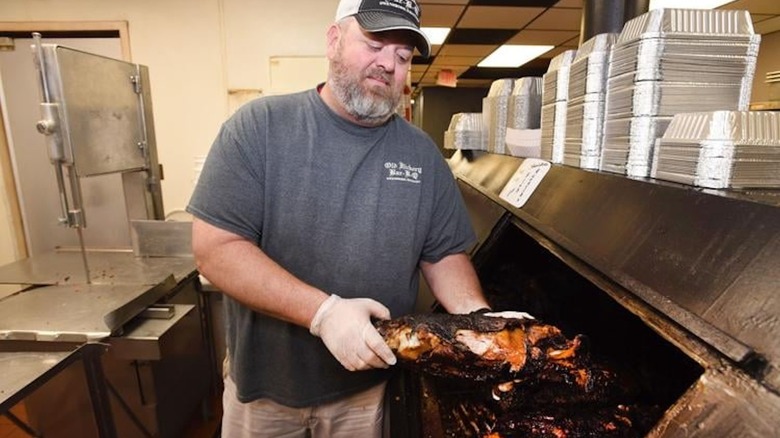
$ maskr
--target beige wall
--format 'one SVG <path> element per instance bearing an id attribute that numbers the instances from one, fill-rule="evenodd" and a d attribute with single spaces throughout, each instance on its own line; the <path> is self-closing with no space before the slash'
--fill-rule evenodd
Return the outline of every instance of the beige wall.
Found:
<path id="1" fill-rule="evenodd" d="M 324 34 L 335 13 L 337 0 L 145 0 L 123 1 L 87 0 L 1 0 L 0 21 L 128 21 L 132 61 L 148 66 L 150 70 L 156 136 L 160 160 L 165 170 L 163 189 L 165 209 L 168 213 L 184 208 L 191 194 L 195 170 L 194 158 L 207 153 L 211 143 L 228 111 L 228 89 L 260 89 L 269 94 L 269 56 L 325 56 Z"/>
<path id="2" fill-rule="evenodd" d="M 765 83 L 766 73 L 780 70 L 780 32 L 774 32 L 774 33 L 763 35 L 759 51 L 751 98 L 751 102 L 763 102 L 769 100 L 769 86 Z"/>

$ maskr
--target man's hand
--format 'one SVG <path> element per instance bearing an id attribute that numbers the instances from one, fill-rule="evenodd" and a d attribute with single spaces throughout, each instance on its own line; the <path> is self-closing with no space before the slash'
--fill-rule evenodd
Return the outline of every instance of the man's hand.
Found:
<path id="1" fill-rule="evenodd" d="M 371 316 L 381 319 L 390 319 L 390 311 L 380 303 L 369 298 L 342 299 L 336 295 L 332 295 L 323 302 L 315 314 L 310 325 L 310 333 L 321 338 L 330 352 L 348 370 L 353 371 L 374 368 L 385 368 L 396 363 L 396 357 L 370 321 Z"/>

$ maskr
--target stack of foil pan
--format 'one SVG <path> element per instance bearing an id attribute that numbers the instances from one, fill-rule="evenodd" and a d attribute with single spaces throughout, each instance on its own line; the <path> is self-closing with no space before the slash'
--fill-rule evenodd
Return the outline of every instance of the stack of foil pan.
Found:
<path id="1" fill-rule="evenodd" d="M 605 135 L 600 168 L 606 171 L 621 173 L 636 177 L 645 177 L 650 175 L 655 140 L 661 136 L 675 114 L 695 111 L 744 110 L 748 108 L 760 40 L 760 34 L 755 36 L 749 12 L 734 10 L 704 10 L 656 9 L 627 22 L 613 48 L 607 85 Z"/>
<path id="2" fill-rule="evenodd" d="M 515 79 L 506 78 L 496 80 L 492 82 L 487 97 L 483 98 L 482 111 L 487 141 L 487 151 L 493 153 L 506 154 L 506 134 L 509 100 L 514 88 Z"/>
<path id="3" fill-rule="evenodd" d="M 482 113 L 475 113 L 457 113 L 452 116 L 448 129 L 444 132 L 444 147 L 450 149 L 486 150 L 485 132 L 483 126 L 483 117 Z"/>
<path id="4" fill-rule="evenodd" d="M 611 49 L 617 38 L 617 33 L 603 33 L 595 36 L 582 44 L 570 68 L 563 163 L 567 165 L 588 169 L 599 169 L 603 140 L 604 110 L 606 95 L 606 83 Z"/>
<path id="5" fill-rule="evenodd" d="M 556 56 L 551 61 L 547 71 L 543 76 L 542 106 L 541 113 L 541 158 L 556 163 L 563 163 L 566 121 L 570 68 L 576 54 L 576 50 L 568 50 Z"/>
<path id="6" fill-rule="evenodd" d="M 516 80 L 509 100 L 508 127 L 514 129 L 539 129 L 541 118 L 542 94 L 542 77 L 524 77 Z"/>
<path id="7" fill-rule="evenodd" d="M 655 147 L 652 173 L 652 177 L 708 188 L 780 188 L 780 113 L 773 112 L 727 111 L 679 114 L 674 117 L 662 138 L 658 139 Z"/>

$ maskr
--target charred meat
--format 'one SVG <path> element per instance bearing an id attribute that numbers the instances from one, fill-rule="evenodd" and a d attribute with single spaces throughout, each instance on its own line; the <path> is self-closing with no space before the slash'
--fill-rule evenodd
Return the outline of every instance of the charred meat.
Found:
<path id="1" fill-rule="evenodd" d="M 436 376 L 482 382 L 502 382 L 528 378 L 535 375 L 556 374 L 560 370 L 566 373 L 576 367 L 576 358 L 583 342 L 583 337 L 566 338 L 558 328 L 529 319 L 499 318 L 474 313 L 466 315 L 434 314 L 411 315 L 395 319 L 376 322 L 377 329 L 396 355 L 401 365 Z"/>

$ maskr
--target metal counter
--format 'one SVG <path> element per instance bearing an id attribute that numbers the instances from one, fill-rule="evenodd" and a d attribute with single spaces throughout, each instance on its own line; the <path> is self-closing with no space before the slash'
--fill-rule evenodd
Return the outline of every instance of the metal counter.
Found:
<path id="1" fill-rule="evenodd" d="M 157 285 L 171 275 L 178 282 L 195 272 L 195 263 L 192 257 L 139 257 L 130 252 L 87 252 L 90 267 L 92 284 L 101 285 Z M 59 285 L 72 284 L 86 284 L 81 252 L 51 252 L 0 266 L 0 283 L 9 284 Z"/>

